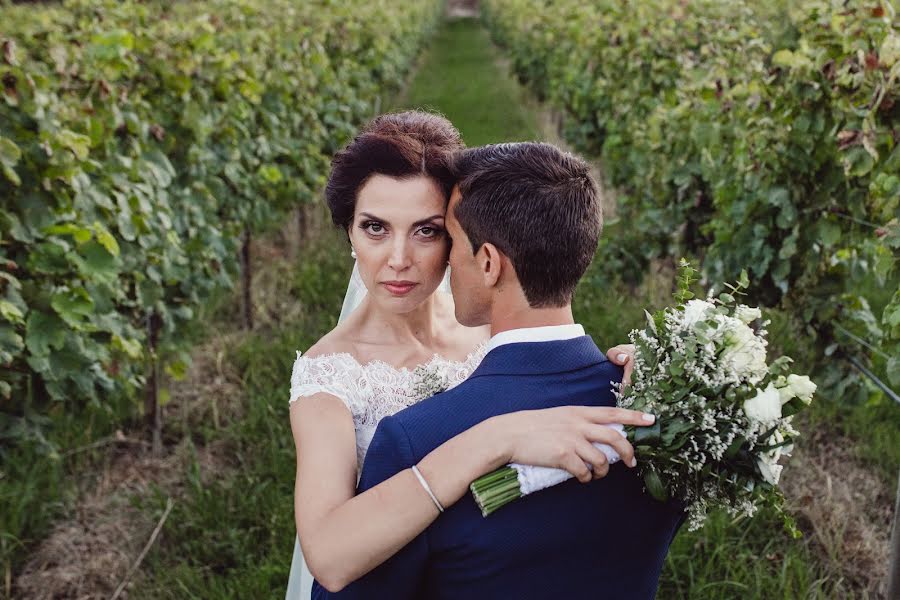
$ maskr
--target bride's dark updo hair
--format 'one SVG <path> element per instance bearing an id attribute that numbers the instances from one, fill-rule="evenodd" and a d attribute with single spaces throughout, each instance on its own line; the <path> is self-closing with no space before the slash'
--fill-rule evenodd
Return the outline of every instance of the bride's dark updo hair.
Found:
<path id="1" fill-rule="evenodd" d="M 365 126 L 351 142 L 334 156 L 325 192 L 326 201 L 331 212 L 333 222 L 346 230 L 352 223 L 358 192 L 372 175 L 378 174 L 399 178 L 426 175 L 435 181 L 448 200 L 455 182 L 451 169 L 452 153 L 465 147 L 458 131 L 445 117 L 421 111 L 408 111 L 381 115 Z"/>

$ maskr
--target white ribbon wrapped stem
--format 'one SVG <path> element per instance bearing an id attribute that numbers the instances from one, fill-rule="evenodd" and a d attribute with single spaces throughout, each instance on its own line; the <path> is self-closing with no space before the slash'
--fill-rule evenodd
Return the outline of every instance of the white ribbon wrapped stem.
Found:
<path id="1" fill-rule="evenodd" d="M 574 477 L 568 472 L 561 469 L 524 465 L 514 463 L 509 466 L 516 470 L 522 495 L 527 495 L 533 492 L 545 489 L 563 482 Z M 606 456 L 610 466 L 622 459 L 610 445 L 599 443 L 592 444 Z M 625 437 L 624 427 L 620 424 L 610 424 L 605 425 L 615 430 Z"/>

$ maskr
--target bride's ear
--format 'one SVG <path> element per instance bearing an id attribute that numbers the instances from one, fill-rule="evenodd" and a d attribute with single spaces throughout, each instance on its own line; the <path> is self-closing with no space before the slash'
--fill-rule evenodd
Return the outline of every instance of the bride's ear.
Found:
<path id="1" fill-rule="evenodd" d="M 484 243 L 479 250 L 477 254 L 477 260 L 484 278 L 485 287 L 494 287 L 498 282 L 502 274 L 503 266 L 503 261 L 506 257 L 501 253 L 497 247 L 490 243 Z"/>

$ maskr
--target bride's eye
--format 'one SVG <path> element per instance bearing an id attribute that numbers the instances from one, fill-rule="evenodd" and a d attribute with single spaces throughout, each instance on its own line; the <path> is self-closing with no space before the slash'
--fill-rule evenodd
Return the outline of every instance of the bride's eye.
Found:
<path id="1" fill-rule="evenodd" d="M 426 226 L 419 229 L 418 231 L 423 237 L 430 238 L 428 239 L 437 237 L 444 231 L 436 227 L 430 226 Z"/>
<path id="2" fill-rule="evenodd" d="M 372 235 L 377 236 L 381 236 L 385 232 L 385 228 L 382 224 L 375 221 L 367 221 L 360 224 L 360 228 L 364 231 Z"/>

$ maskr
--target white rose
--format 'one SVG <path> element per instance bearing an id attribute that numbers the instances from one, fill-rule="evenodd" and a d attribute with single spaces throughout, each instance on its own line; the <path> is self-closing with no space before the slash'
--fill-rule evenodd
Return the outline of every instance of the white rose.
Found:
<path id="1" fill-rule="evenodd" d="M 771 383 L 763 390 L 758 390 L 756 396 L 746 400 L 743 406 L 744 412 L 751 421 L 754 421 L 766 423 L 774 421 L 781 417 L 781 398 L 778 389 Z"/>
<path id="2" fill-rule="evenodd" d="M 747 325 L 733 318 L 727 318 L 722 329 L 723 351 L 721 357 L 722 366 L 737 374 L 740 378 L 745 378 L 752 382 L 759 381 L 767 372 L 765 345 Z"/>
<path id="3" fill-rule="evenodd" d="M 683 321 L 685 327 L 692 327 L 698 322 L 705 319 L 708 310 L 713 309 L 714 305 L 712 303 L 702 300 L 693 299 L 688 301 L 685 305 Z"/>
<path id="4" fill-rule="evenodd" d="M 765 481 L 772 485 L 777 485 L 779 481 L 781 472 L 783 470 L 783 466 L 774 461 L 771 461 L 763 457 L 758 459 L 757 464 Z"/>
<path id="5" fill-rule="evenodd" d="M 817 388 L 816 384 L 812 382 L 808 376 L 800 376 L 792 374 L 787 377 L 787 384 L 793 395 L 797 397 L 807 405 L 811 403 L 813 395 Z"/>
<path id="6" fill-rule="evenodd" d="M 760 309 L 756 307 L 750 307 L 745 305 L 741 305 L 736 308 L 734 317 L 746 324 L 748 324 L 757 319 L 761 318 L 762 314 Z"/>
<path id="7" fill-rule="evenodd" d="M 787 380 L 784 376 L 780 376 L 773 382 L 779 393 L 782 405 L 786 404 L 796 396 L 793 389 L 787 384 Z"/>

